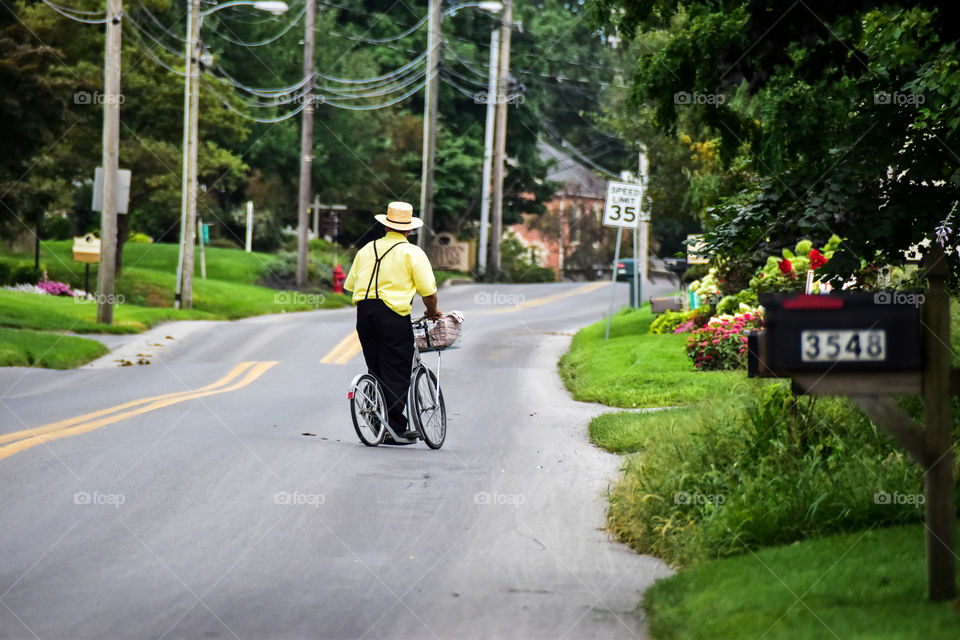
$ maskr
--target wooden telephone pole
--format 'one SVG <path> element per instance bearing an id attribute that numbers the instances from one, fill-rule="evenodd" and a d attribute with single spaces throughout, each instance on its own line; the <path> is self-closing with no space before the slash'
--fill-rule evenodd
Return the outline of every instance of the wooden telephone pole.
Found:
<path id="1" fill-rule="evenodd" d="M 500 249 L 503 221 L 503 191 L 505 154 L 509 79 L 509 71 L 512 23 L 512 0 L 503 0 L 503 7 L 499 57 L 498 86 L 496 98 L 497 104 L 494 149 L 493 173 L 492 229 L 490 242 L 491 264 L 494 276 L 499 275 L 501 264 L 501 253 Z"/>
<path id="2" fill-rule="evenodd" d="M 314 109 L 313 90 L 315 35 L 314 28 L 316 13 L 316 0 L 307 0 L 305 19 L 304 54 L 304 77 L 309 79 L 308 90 L 305 96 L 307 103 L 302 113 L 301 143 L 298 212 L 298 239 L 296 283 L 298 287 L 306 287 L 308 275 L 308 232 L 310 220 L 309 202 L 312 190 L 313 130 Z"/>
<path id="3" fill-rule="evenodd" d="M 102 157 L 104 175 L 103 186 L 103 199 L 101 215 L 101 254 L 98 272 L 97 310 L 97 322 L 112 324 L 117 238 L 119 127 L 119 109 L 121 85 L 121 56 L 122 0 L 108 0 L 107 7 L 104 88 L 104 113 Z"/>

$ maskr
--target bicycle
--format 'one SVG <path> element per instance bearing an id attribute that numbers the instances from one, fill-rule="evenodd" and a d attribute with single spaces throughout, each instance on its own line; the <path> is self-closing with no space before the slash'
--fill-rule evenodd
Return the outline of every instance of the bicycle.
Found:
<path id="1" fill-rule="evenodd" d="M 411 444 L 422 438 L 431 449 L 440 449 L 445 440 L 447 422 L 445 405 L 439 379 L 442 361 L 442 351 L 449 348 L 458 348 L 462 339 L 461 322 L 447 314 L 437 321 L 420 318 L 412 322 L 415 341 L 407 403 L 408 424 L 419 434 L 414 438 L 405 438 L 398 435 L 389 425 L 385 397 L 380 383 L 371 373 L 358 374 L 351 383 L 348 395 L 354 428 L 361 441 L 368 446 L 377 446 L 383 442 L 388 433 L 396 444 Z M 436 351 L 438 356 L 436 376 L 424 363 L 421 356 L 422 351 Z"/>

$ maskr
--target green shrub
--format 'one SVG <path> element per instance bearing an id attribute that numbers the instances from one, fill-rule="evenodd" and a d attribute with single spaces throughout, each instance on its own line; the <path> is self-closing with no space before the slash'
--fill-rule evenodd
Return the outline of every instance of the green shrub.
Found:
<path id="1" fill-rule="evenodd" d="M 711 315 L 709 307 L 700 307 L 700 308 L 684 311 L 666 311 L 658 315 L 652 322 L 648 331 L 651 334 L 671 334 L 675 332 L 679 326 L 685 323 L 691 323 L 689 328 L 700 327 L 706 324 Z"/>
<path id="2" fill-rule="evenodd" d="M 0 286 L 6 285 L 10 285 L 15 284 L 10 281 L 11 271 L 12 273 L 12 268 L 10 264 L 4 261 L 0 261 Z"/>
<path id="3" fill-rule="evenodd" d="M 19 263 L 12 268 L 10 275 L 10 284 L 35 284 L 39 281 L 42 270 L 41 266 L 41 272 L 35 271 L 33 263 Z"/>
<path id="4" fill-rule="evenodd" d="M 226 237 L 212 239 L 207 245 L 208 247 L 212 247 L 230 249 L 235 249 L 242 248 L 238 243 L 231 239 Z"/>
<path id="5" fill-rule="evenodd" d="M 553 282 L 557 278 L 554 270 L 537 264 L 535 248 L 526 246 L 516 238 L 508 238 L 501 243 L 501 267 L 507 280 L 511 282 L 525 283 L 546 282 Z"/>
<path id="6" fill-rule="evenodd" d="M 724 401 L 704 403 L 692 414 L 671 422 L 671 412 L 623 415 L 616 440 L 633 443 L 639 452 L 626 459 L 623 477 L 611 492 L 608 525 L 615 535 L 642 553 L 656 555 L 677 566 L 740 553 L 752 548 L 788 543 L 829 533 L 921 521 L 923 508 L 916 504 L 884 504 L 874 498 L 878 492 L 914 496 L 923 493 L 922 470 L 844 398 L 795 399 L 786 385 L 772 385 L 759 392 L 745 382 L 739 395 L 733 388 Z M 623 420 L 634 421 L 635 435 L 623 435 Z"/>
<path id="7" fill-rule="evenodd" d="M 131 232 L 127 242 L 135 243 L 148 244 L 153 243 L 153 238 L 148 235 L 144 233 L 138 232 Z"/>

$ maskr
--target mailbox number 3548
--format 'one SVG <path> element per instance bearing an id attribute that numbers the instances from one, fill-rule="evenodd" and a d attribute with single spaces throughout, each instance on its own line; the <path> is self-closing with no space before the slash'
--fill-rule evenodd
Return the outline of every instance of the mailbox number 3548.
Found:
<path id="1" fill-rule="evenodd" d="M 809 330 L 801 332 L 802 361 L 808 362 L 871 361 L 884 361 L 886 357 L 886 331 L 874 329 L 872 330 Z"/>

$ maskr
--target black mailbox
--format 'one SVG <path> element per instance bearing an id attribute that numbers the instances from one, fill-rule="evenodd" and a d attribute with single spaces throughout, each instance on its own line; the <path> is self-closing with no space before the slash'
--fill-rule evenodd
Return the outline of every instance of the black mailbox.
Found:
<path id="1" fill-rule="evenodd" d="M 922 294 L 901 292 L 853 293 L 842 292 L 825 295 L 781 294 L 762 294 L 759 301 L 765 310 L 765 330 L 762 366 L 774 373 L 823 371 L 844 372 L 908 371 L 922 369 L 923 355 L 919 306 L 923 300 Z"/>

